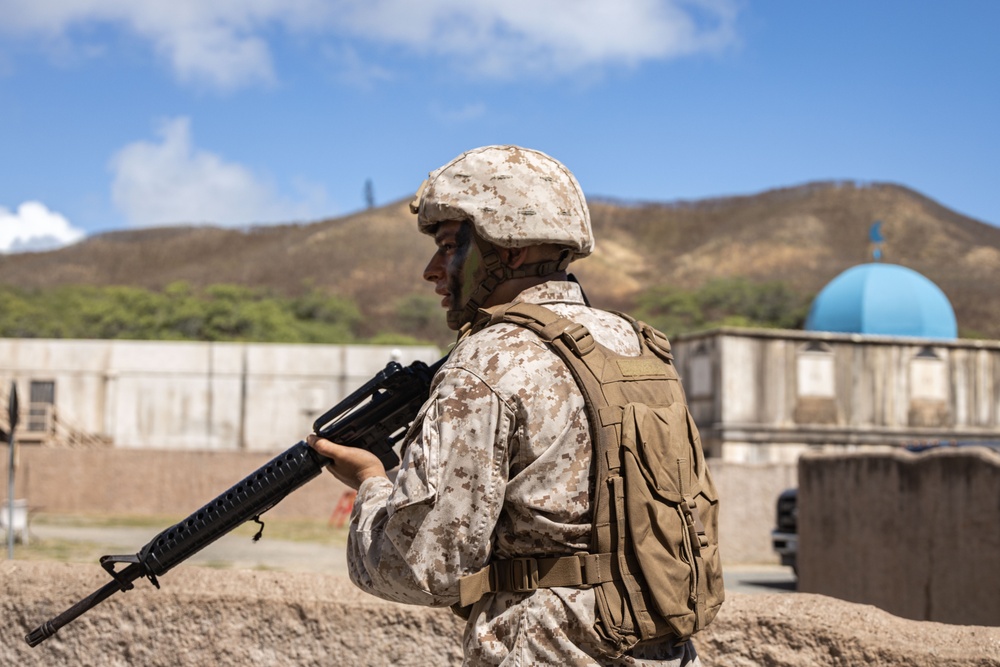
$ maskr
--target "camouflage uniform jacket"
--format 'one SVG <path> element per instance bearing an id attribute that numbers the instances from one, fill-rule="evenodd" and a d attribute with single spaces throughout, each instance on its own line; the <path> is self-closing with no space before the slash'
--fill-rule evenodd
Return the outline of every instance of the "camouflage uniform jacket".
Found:
<path id="1" fill-rule="evenodd" d="M 385 599 L 430 606 L 450 606 L 459 600 L 459 579 L 484 567 L 490 560 L 523 556 L 564 555 L 587 549 L 591 533 L 591 442 L 582 394 L 562 360 L 531 332 L 517 325 L 499 324 L 462 339 L 434 380 L 430 396 L 409 432 L 403 462 L 394 484 L 381 478 L 367 480 L 361 485 L 352 516 L 348 553 L 351 578 L 361 588 Z M 660 660 L 609 659 L 593 627 L 596 614 L 593 591 L 571 588 L 555 588 L 526 593 L 488 594 L 475 605 L 463 639 L 467 665 L 699 664 L 689 643 L 677 650 L 664 646 L 647 649 L 643 656 Z M 569 282 L 548 282 L 523 291 L 517 300 L 542 304 L 574 321 L 584 324 L 600 343 L 623 355 L 637 356 L 640 347 L 631 325 L 618 316 L 584 306 L 579 286 Z"/>

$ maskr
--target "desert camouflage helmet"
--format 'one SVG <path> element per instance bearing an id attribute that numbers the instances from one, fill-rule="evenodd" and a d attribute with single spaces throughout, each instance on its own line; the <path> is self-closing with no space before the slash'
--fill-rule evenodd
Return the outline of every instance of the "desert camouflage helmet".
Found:
<path id="1" fill-rule="evenodd" d="M 479 237 L 499 247 L 514 248 L 545 244 L 556 244 L 571 249 L 571 260 L 585 257 L 592 252 L 594 244 L 588 207 L 581 188 L 575 177 L 563 164 L 542 152 L 511 145 L 479 147 L 464 153 L 430 174 L 411 205 L 411 210 L 418 215 L 418 226 L 421 232 L 433 234 L 437 223 L 445 220 L 470 219 Z"/>

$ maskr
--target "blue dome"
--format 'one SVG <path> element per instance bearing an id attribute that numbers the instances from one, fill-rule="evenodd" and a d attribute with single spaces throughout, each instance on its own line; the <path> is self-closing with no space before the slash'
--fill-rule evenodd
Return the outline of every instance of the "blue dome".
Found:
<path id="1" fill-rule="evenodd" d="M 813 301 L 805 326 L 805 330 L 950 339 L 957 338 L 957 324 L 953 309 L 947 297 L 934 283 L 916 271 L 893 264 L 869 263 L 846 270 L 830 282 Z"/>

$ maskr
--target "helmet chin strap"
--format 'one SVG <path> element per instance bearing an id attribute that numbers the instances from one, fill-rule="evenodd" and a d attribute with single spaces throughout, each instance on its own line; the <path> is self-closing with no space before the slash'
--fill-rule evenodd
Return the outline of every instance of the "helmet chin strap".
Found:
<path id="1" fill-rule="evenodd" d="M 473 322 L 477 317 L 480 309 L 500 284 L 511 279 L 536 276 L 540 277 L 563 271 L 567 268 L 571 260 L 571 252 L 568 248 L 561 252 L 558 259 L 523 265 L 515 269 L 505 264 L 501 259 L 497 247 L 480 238 L 478 234 L 472 235 L 479 250 L 486 275 L 477 285 L 462 307 L 447 310 L 447 319 L 450 326 L 456 329 Z"/>

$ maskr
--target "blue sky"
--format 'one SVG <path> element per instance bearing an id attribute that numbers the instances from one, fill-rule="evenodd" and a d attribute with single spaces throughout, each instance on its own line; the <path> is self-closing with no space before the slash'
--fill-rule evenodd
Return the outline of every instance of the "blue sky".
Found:
<path id="1" fill-rule="evenodd" d="M 742 194 L 826 179 L 899 182 L 984 223 L 1000 224 L 1000 38 L 1000 1 L 972 0 L 506 0 L 502 3 L 449 0 L 0 0 L 0 252 L 52 247 L 103 231 L 184 223 L 238 225 L 315 220 L 363 209 L 365 181 L 371 179 L 377 204 L 411 195 L 427 172 L 470 147 L 513 142 L 540 149 L 566 162 L 591 197 L 662 201 Z"/>

